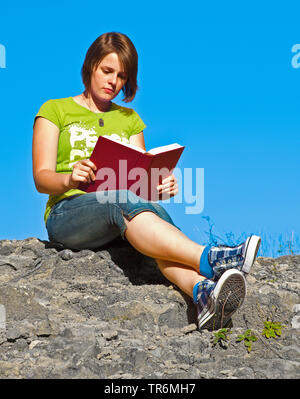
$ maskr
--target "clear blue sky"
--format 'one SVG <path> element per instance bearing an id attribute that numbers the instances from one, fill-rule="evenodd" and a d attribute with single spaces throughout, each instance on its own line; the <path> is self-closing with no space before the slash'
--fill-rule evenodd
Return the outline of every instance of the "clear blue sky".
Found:
<path id="1" fill-rule="evenodd" d="M 236 237 L 244 233 L 263 233 L 273 238 L 281 234 L 298 237 L 300 233 L 300 116 L 300 69 L 292 67 L 292 47 L 300 41 L 299 20 L 300 2 L 248 1 L 189 1 L 185 2 L 167 1 L 112 1 L 54 1 L 48 3 L 33 1 L 6 2 L 1 5 L 0 24 L 0 43 L 5 49 L 6 68 L 0 68 L 1 157 L 0 239 L 21 239 L 32 236 L 47 239 L 43 216 L 47 196 L 35 190 L 32 175 L 31 147 L 33 119 L 42 103 L 51 98 L 59 98 L 80 94 L 83 89 L 80 72 L 85 53 L 92 42 L 104 32 L 117 31 L 127 34 L 133 41 L 139 53 L 139 90 L 135 100 L 129 106 L 135 109 L 147 125 L 145 132 L 146 148 L 177 142 L 186 146 L 178 167 L 183 168 L 204 168 L 205 184 L 203 212 L 195 215 L 185 214 L 187 204 L 164 204 L 177 225 L 191 238 L 199 242 L 204 238 L 208 226 L 203 216 L 209 216 L 215 224 L 215 231 L 223 235 L 233 233 Z M 122 104 L 120 96 L 115 102 Z"/>

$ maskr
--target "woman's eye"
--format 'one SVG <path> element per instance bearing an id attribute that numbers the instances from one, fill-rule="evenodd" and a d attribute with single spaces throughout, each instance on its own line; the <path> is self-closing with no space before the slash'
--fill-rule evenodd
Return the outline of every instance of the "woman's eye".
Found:
<path id="1" fill-rule="evenodd" d="M 117 76 L 123 80 L 126 80 L 127 78 L 127 74 L 120 74 Z M 104 74 L 108 74 L 112 73 L 112 71 L 108 69 L 103 68 L 102 71 Z"/>

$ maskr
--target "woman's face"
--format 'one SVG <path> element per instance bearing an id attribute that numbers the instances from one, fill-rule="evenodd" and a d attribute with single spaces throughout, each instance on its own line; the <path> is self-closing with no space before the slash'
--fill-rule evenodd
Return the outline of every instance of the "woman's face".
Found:
<path id="1" fill-rule="evenodd" d="M 91 93 L 101 101 L 110 101 L 117 96 L 127 80 L 127 75 L 125 72 L 117 54 L 115 53 L 110 53 L 104 57 L 98 66 L 93 72 L 91 78 Z"/>

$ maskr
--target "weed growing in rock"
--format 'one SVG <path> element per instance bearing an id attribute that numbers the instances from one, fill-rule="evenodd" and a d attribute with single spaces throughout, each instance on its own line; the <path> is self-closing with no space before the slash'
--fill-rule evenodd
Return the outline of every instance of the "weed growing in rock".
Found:
<path id="1" fill-rule="evenodd" d="M 286 327 L 285 325 L 280 322 L 273 320 L 276 320 L 276 310 L 277 310 L 275 306 L 273 306 L 271 312 L 268 314 L 265 313 L 258 302 L 257 303 L 257 309 L 261 319 L 264 325 L 264 329 L 262 331 L 261 335 L 268 339 L 271 338 L 276 338 L 281 336 L 282 332 L 282 328 Z"/>
<path id="2" fill-rule="evenodd" d="M 262 335 L 269 339 L 270 338 L 276 338 L 281 336 L 282 332 L 282 328 L 286 327 L 279 322 L 268 321 L 264 321 L 264 328 L 262 332 Z"/>
<path id="3" fill-rule="evenodd" d="M 223 328 L 213 333 L 214 337 L 213 342 L 213 346 L 214 346 L 219 343 L 220 346 L 226 348 L 227 348 L 227 344 L 228 338 L 229 340 L 228 334 L 231 334 L 231 330 L 228 328 Z"/>
<path id="4" fill-rule="evenodd" d="M 244 334 L 242 334 L 238 335 L 236 342 L 239 342 L 244 341 L 244 344 L 247 349 L 248 353 L 250 353 L 252 349 L 252 343 L 256 341 L 258 339 L 252 331 L 251 329 L 247 329 Z"/>

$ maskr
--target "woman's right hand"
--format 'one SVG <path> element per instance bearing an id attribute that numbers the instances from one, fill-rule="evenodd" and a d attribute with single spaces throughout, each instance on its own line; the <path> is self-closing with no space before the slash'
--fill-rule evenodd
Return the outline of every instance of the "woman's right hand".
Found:
<path id="1" fill-rule="evenodd" d="M 86 183 L 90 183 L 96 179 L 95 174 L 95 173 L 97 169 L 94 163 L 88 159 L 84 159 L 75 163 L 73 167 L 73 170 L 69 178 L 69 184 L 70 188 L 77 188 L 80 182 Z"/>

